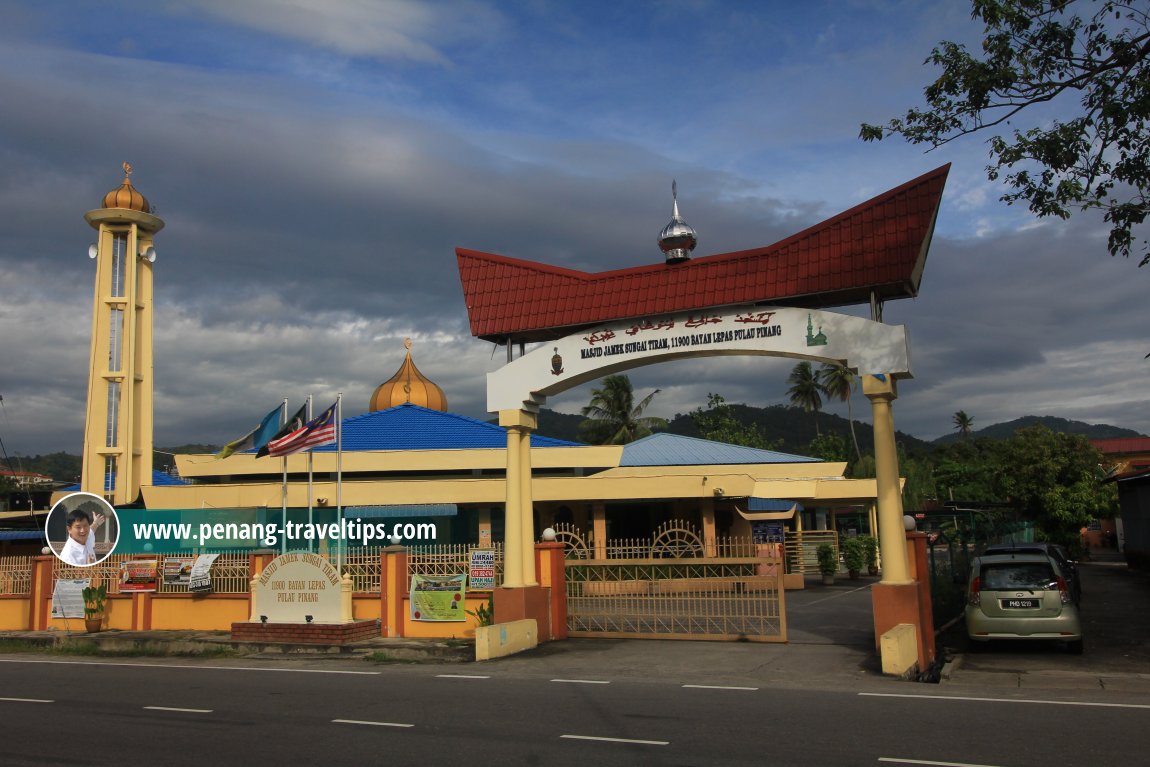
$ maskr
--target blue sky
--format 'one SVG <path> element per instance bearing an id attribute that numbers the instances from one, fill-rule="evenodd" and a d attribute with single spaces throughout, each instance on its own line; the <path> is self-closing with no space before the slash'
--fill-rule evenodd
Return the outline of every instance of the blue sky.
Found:
<path id="1" fill-rule="evenodd" d="M 1105 229 L 1096 218 L 1043 222 L 998 201 L 1003 189 L 985 179 L 986 137 L 974 136 L 929 153 L 896 139 L 866 145 L 857 139 L 859 122 L 880 122 L 918 104 L 931 71 L 921 63 L 940 39 L 977 43 L 980 31 L 963 2 L 404 2 L 272 0 L 80 3 L 9 2 L 0 36 L 0 197 L 7 213 L 0 221 L 1 434 L 9 453 L 79 452 L 82 435 L 92 271 L 85 253 L 93 234 L 81 217 L 121 180 L 120 162 L 134 164 L 134 181 L 165 220 L 156 267 L 156 443 L 225 442 L 248 429 L 282 398 L 345 396 L 348 416 L 363 411 L 373 388 L 396 371 L 410 336 L 417 365 L 443 387 L 455 412 L 484 416 L 485 376 L 504 356 L 468 333 L 453 248 L 466 247 L 591 271 L 658 262 L 655 237 L 670 217 L 670 183 L 677 178 L 681 211 L 701 237 L 696 256 L 767 245 L 945 163 L 953 163 L 919 299 L 888 303 L 885 320 L 907 325 L 916 377 L 904 385 L 895 412 L 897 428 L 928 439 L 950 432 L 952 413 L 963 408 L 979 427 L 1031 413 L 1110 423 L 1150 433 L 1145 396 L 1145 270 L 1105 254 Z M 666 417 L 704 405 L 709 391 L 760 407 L 782 401 L 791 361 L 682 362 L 633 372 L 636 389 L 662 388 L 652 411 Z M 572 413 L 589 397 L 585 386 L 549 403 Z"/>

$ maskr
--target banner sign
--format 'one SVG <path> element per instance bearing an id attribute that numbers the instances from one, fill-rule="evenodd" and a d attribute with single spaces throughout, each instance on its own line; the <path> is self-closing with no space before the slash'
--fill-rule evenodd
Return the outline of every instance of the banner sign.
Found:
<path id="1" fill-rule="evenodd" d="M 165 557 L 163 561 L 162 582 L 167 587 L 187 587 L 194 558 L 190 557 Z"/>
<path id="2" fill-rule="evenodd" d="M 84 588 L 89 585 L 89 581 L 85 579 L 62 579 L 55 582 L 52 596 L 51 613 L 51 618 L 85 618 L 85 606 L 82 593 Z"/>
<path id="3" fill-rule="evenodd" d="M 520 409 L 527 400 L 541 404 L 546 397 L 613 373 L 667 360 L 720 355 L 755 355 L 786 356 L 845 365 L 861 374 L 889 374 L 897 378 L 911 377 L 905 328 L 838 313 L 797 308 L 749 306 L 681 313 L 612 323 L 585 330 L 547 343 L 488 375 L 488 411 Z"/>
<path id="4" fill-rule="evenodd" d="M 495 553 L 493 549 L 472 549 L 470 553 L 470 562 L 468 579 L 470 588 L 474 590 L 492 590 L 495 586 Z"/>
<path id="5" fill-rule="evenodd" d="M 467 580 L 467 574 L 445 576 L 412 575 L 410 589 L 410 610 L 412 620 L 423 621 L 466 621 L 465 604 L 464 598 Z"/>
<path id="6" fill-rule="evenodd" d="M 208 592 L 212 590 L 212 584 L 210 570 L 212 565 L 219 555 L 215 554 L 204 554 L 196 557 L 189 574 L 188 587 L 189 592 Z"/>
<path id="7" fill-rule="evenodd" d="M 153 592 L 157 591 L 159 563 L 157 559 L 150 559 L 146 560 L 127 560 L 121 563 L 120 586 L 120 593 L 145 592 Z"/>

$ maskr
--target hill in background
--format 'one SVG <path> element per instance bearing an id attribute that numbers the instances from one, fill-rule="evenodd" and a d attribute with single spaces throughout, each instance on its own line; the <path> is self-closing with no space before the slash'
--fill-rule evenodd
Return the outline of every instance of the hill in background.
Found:
<path id="1" fill-rule="evenodd" d="M 1108 439 L 1145 436 L 1133 430 L 1104 424 L 1092 424 L 1051 416 L 1026 416 L 1007 422 L 995 424 L 971 432 L 971 438 L 985 438 L 998 440 L 1009 439 L 1019 429 L 1040 424 L 1057 433 L 1079 434 L 1091 439 Z M 961 437 L 957 431 L 933 440 L 932 444 L 943 445 L 957 442 Z"/>

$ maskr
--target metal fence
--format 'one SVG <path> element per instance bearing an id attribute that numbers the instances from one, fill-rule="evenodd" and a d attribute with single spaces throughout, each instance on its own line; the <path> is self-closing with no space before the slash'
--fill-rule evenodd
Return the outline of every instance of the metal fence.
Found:
<path id="1" fill-rule="evenodd" d="M 124 562 L 142 559 L 137 555 L 112 555 L 97 564 L 81 567 L 68 565 L 58 560 L 53 563 L 53 580 L 86 580 L 105 583 L 109 595 L 121 593 L 122 566 Z M 250 556 L 247 552 L 221 553 L 211 567 L 212 592 L 223 594 L 247 594 L 250 589 Z M 171 559 L 184 561 L 195 559 L 182 554 L 159 554 L 153 557 L 157 562 L 157 593 L 188 593 L 187 583 L 165 582 L 163 575 L 165 571 L 165 560 Z"/>
<path id="2" fill-rule="evenodd" d="M 784 545 L 784 554 L 787 573 L 820 574 L 816 549 L 822 544 L 830 544 L 834 549 L 837 561 L 840 553 L 839 547 L 838 534 L 835 530 L 823 530 L 821 531 L 807 531 L 787 532 Z"/>
<path id="3" fill-rule="evenodd" d="M 381 557 L 382 547 L 370 547 L 358 549 L 349 549 L 343 559 L 344 574 L 348 575 L 352 580 L 354 592 L 362 592 L 379 593 L 382 581 L 381 576 Z"/>
<path id="4" fill-rule="evenodd" d="M 8 556 L 0 558 L 0 595 L 26 595 L 31 592 L 32 556 Z"/>
<path id="5" fill-rule="evenodd" d="M 408 552 L 408 578 L 412 575 L 443 576 L 466 574 L 470 571 L 470 551 L 477 549 L 493 549 L 495 562 L 495 587 L 499 586 L 503 583 L 504 561 L 504 548 L 502 543 L 495 543 L 490 546 L 480 546 L 473 544 L 446 544 L 427 546 L 412 546 Z"/>

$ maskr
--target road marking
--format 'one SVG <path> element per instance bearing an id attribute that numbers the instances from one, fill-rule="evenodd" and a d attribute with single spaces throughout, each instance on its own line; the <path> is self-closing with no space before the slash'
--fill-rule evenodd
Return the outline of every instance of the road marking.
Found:
<path id="1" fill-rule="evenodd" d="M 682 688 L 701 689 L 726 690 L 749 691 L 756 691 L 760 688 L 755 687 L 735 686 L 702 685 L 695 684 L 683 684 Z"/>
<path id="2" fill-rule="evenodd" d="M 788 610 L 800 609 L 809 606 L 855 593 L 862 590 L 869 589 L 870 585 L 856 588 L 849 591 L 837 593 L 826 597 L 802 604 L 796 603 L 787 605 Z"/>
<path id="3" fill-rule="evenodd" d="M 436 677 L 439 678 L 471 679 L 488 679 L 491 677 L 487 675 L 477 675 L 455 674 L 437 674 Z"/>
<path id="4" fill-rule="evenodd" d="M 571 739 L 610 742 L 646 745 L 660 745 L 662 746 L 669 745 L 669 741 L 644 740 L 593 736 L 565 734 L 560 736 L 561 739 Z"/>
<path id="5" fill-rule="evenodd" d="M 2 697 L 0 701 L 13 702 L 38 703 L 54 703 L 54 700 L 40 699 L 31 699 L 8 697 Z"/>
<path id="6" fill-rule="evenodd" d="M 389 727 L 404 728 L 413 728 L 415 724 L 386 722 L 381 722 L 358 720 L 334 719 L 331 723 L 337 723 L 361 725 Z"/>
<path id="7" fill-rule="evenodd" d="M 909 759 L 889 758 L 878 758 L 879 762 L 916 765 L 928 765 L 936 767 L 996 767 L 991 765 L 982 765 L 970 763 L 948 762 Z"/>
<path id="8" fill-rule="evenodd" d="M 144 706 L 144 710 L 150 710 L 176 712 L 189 713 L 212 713 L 213 710 L 207 709 L 179 708 L 174 707 L 152 706 Z"/>
<path id="9" fill-rule="evenodd" d="M 588 684 L 599 684 L 603 685 L 610 684 L 610 681 L 604 680 L 566 679 L 557 678 L 549 680 L 550 682 L 557 683 Z"/>
<path id="10" fill-rule="evenodd" d="M 983 702 L 1012 703 L 1020 703 L 1075 706 L 1092 707 L 1110 707 L 1121 708 L 1150 709 L 1150 704 L 1129 704 L 1071 701 L 1061 701 L 1030 699 L 1013 699 L 955 696 L 871 693 L 857 693 L 861 696 L 948 700 Z"/>
<path id="11" fill-rule="evenodd" d="M 314 669 L 299 669 L 198 665 L 114 662 L 88 661 L 36 660 L 8 659 L 0 659 L 0 662 L 14 663 L 103 666 L 175 669 L 197 669 L 295 673 L 338 674 L 349 675 L 381 675 L 382 671 L 357 671 Z"/>

